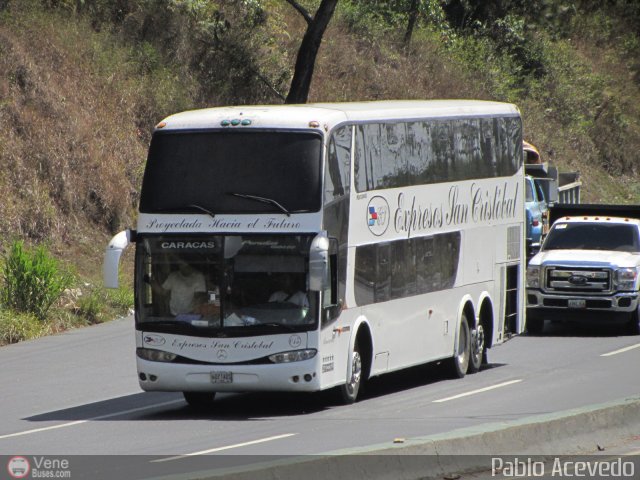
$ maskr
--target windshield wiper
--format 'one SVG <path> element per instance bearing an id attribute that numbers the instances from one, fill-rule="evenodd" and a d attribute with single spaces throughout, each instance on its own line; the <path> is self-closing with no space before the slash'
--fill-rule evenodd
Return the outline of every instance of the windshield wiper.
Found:
<path id="1" fill-rule="evenodd" d="M 291 215 L 287 208 L 286 208 L 277 201 L 273 199 L 249 194 L 238 193 L 234 192 L 227 192 L 228 195 L 230 195 L 242 198 L 253 200 L 264 203 L 272 205 L 276 207 L 283 213 L 289 216 Z"/>
<path id="2" fill-rule="evenodd" d="M 285 330 L 290 331 L 294 331 L 296 330 L 293 326 L 277 322 L 266 322 L 264 323 L 258 323 L 244 326 L 243 328 L 247 328 L 268 327 L 283 327 Z"/>
<path id="3" fill-rule="evenodd" d="M 154 320 L 150 321 L 139 321 L 137 325 L 137 329 L 144 331 L 153 332 L 160 328 L 163 332 L 169 329 L 196 331 L 200 329 L 194 326 L 189 322 L 184 321 L 168 320 L 162 321 Z"/>
<path id="4" fill-rule="evenodd" d="M 207 214 L 213 218 L 215 218 L 215 214 L 208 209 L 204 207 L 197 204 L 190 204 L 186 206 L 192 208 L 193 208 Z"/>

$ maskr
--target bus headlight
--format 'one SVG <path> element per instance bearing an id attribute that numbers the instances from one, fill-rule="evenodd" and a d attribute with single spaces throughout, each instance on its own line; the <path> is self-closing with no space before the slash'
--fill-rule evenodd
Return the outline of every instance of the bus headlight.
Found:
<path id="1" fill-rule="evenodd" d="M 526 273 L 526 288 L 540 288 L 540 280 L 541 266 L 528 266 Z"/>
<path id="2" fill-rule="evenodd" d="M 286 363 L 302 361 L 310 359 L 316 356 L 317 350 L 313 349 L 305 349 L 303 350 L 299 350 L 279 353 L 271 355 L 268 357 L 271 362 L 276 363 Z"/>
<path id="3" fill-rule="evenodd" d="M 145 360 L 159 362 L 171 362 L 176 359 L 177 355 L 172 353 L 154 349 L 138 348 L 137 347 L 136 352 L 137 356 Z"/>
<path id="4" fill-rule="evenodd" d="M 638 277 L 638 269 L 634 267 L 628 268 L 620 268 L 615 270 L 614 279 L 614 284 L 617 290 L 621 290 L 632 291 L 636 290 L 636 281 Z"/>

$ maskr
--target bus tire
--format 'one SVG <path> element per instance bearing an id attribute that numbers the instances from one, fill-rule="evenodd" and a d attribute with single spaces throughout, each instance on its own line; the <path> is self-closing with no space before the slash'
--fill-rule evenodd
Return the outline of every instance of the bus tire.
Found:
<path id="1" fill-rule="evenodd" d="M 457 349 L 453 357 L 449 361 L 449 368 L 451 373 L 454 378 L 463 378 L 466 374 L 469 368 L 471 353 L 471 335 L 468 321 L 465 313 L 463 313 L 460 320 Z"/>
<path id="2" fill-rule="evenodd" d="M 215 392 L 183 392 L 183 395 L 187 403 L 191 408 L 200 410 L 208 408 L 212 406 L 215 396 Z"/>
<path id="3" fill-rule="evenodd" d="M 348 382 L 339 387 L 340 398 L 343 404 L 352 404 L 356 401 L 363 382 L 362 375 L 362 358 L 361 356 L 359 342 L 356 341 L 351 357 L 352 368 L 351 369 L 351 376 Z"/>
<path id="4" fill-rule="evenodd" d="M 475 373 L 479 371 L 483 363 L 486 363 L 487 356 L 486 355 L 486 348 L 484 328 L 483 328 L 482 324 L 478 324 L 477 328 L 471 331 L 471 345 L 470 358 L 468 370 L 468 373 Z"/>

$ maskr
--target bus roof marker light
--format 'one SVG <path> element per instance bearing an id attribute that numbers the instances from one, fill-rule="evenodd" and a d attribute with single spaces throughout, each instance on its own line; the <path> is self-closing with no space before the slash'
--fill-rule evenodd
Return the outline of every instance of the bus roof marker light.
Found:
<path id="1" fill-rule="evenodd" d="M 310 121 L 309 123 L 309 127 L 312 128 L 318 128 L 320 127 L 320 123 L 317 121 Z"/>
<path id="2" fill-rule="evenodd" d="M 228 120 L 222 120 L 220 123 L 221 126 L 226 127 L 230 125 L 230 121 Z"/>
<path id="3" fill-rule="evenodd" d="M 251 125 L 252 121 L 249 119 L 244 119 L 241 121 L 241 125 L 243 126 L 247 126 Z"/>
<path id="4" fill-rule="evenodd" d="M 163 121 L 159 123 L 156 126 L 156 128 L 160 129 L 165 127 L 167 124 L 167 123 Z"/>
<path id="5" fill-rule="evenodd" d="M 241 123 L 239 119 L 232 119 L 231 121 L 231 125 L 233 126 L 237 126 Z"/>

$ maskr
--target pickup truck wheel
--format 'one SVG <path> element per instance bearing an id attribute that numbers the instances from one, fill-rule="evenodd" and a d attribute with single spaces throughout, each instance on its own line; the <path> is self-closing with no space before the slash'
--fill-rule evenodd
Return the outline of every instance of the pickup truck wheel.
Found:
<path id="1" fill-rule="evenodd" d="M 628 325 L 628 330 L 630 335 L 640 335 L 640 307 L 631 313 Z"/>
<path id="2" fill-rule="evenodd" d="M 542 334 L 544 329 L 544 319 L 540 317 L 529 314 L 528 313 L 526 321 L 526 326 L 528 334 L 537 335 Z"/>

